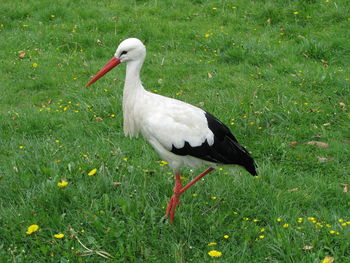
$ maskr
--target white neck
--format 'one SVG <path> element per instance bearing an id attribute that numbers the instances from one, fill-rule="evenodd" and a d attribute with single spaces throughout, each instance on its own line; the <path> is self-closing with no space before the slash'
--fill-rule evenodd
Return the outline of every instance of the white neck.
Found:
<path id="1" fill-rule="evenodd" d="M 135 104 L 137 103 L 137 99 L 141 99 L 142 95 L 145 91 L 142 85 L 140 77 L 140 71 L 143 63 L 143 59 L 139 59 L 141 60 L 131 61 L 127 62 L 125 83 L 124 87 L 123 96 L 123 106 L 124 128 L 124 134 L 132 136 L 137 136 L 139 128 L 135 122 Z"/>

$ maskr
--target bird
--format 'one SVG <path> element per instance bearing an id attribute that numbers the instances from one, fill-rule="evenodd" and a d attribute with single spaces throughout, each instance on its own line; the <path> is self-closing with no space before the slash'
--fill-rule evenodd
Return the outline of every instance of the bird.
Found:
<path id="1" fill-rule="evenodd" d="M 125 136 L 138 137 L 140 133 L 145 140 L 149 143 L 174 172 L 175 182 L 173 193 L 168 204 L 164 218 L 169 218 L 170 222 L 174 222 L 175 211 L 180 201 L 180 196 L 191 186 L 220 165 L 238 165 L 246 169 L 253 176 L 257 175 L 257 166 L 250 154 L 237 140 L 228 127 L 207 111 L 182 101 L 173 98 L 167 97 L 148 91 L 143 87 L 140 77 L 140 72 L 146 56 L 146 48 L 142 41 L 136 38 L 129 38 L 122 41 L 117 48 L 113 58 L 85 85 L 88 87 L 112 69 L 121 63 L 126 63 L 126 73 L 122 99 L 123 119 L 123 128 Z M 209 168 L 190 181 L 187 185 L 183 186 L 181 180 L 181 167 L 187 167 L 195 169 L 205 166 Z"/>

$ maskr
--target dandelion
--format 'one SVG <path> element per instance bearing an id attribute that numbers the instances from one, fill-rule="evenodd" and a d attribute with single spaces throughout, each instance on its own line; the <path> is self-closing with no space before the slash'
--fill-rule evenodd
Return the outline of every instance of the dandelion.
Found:
<path id="1" fill-rule="evenodd" d="M 245 221 L 249 221 L 250 219 L 247 217 L 243 217 L 244 222 Z"/>
<path id="2" fill-rule="evenodd" d="M 212 242 L 208 243 L 208 246 L 216 246 L 218 244 L 215 242 Z"/>
<path id="3" fill-rule="evenodd" d="M 124 156 L 123 161 L 127 162 L 129 160 L 127 159 L 129 158 L 125 157 Z"/>
<path id="4" fill-rule="evenodd" d="M 88 174 L 88 176 L 92 176 L 96 174 L 97 170 L 96 168 L 92 169 Z"/>
<path id="5" fill-rule="evenodd" d="M 55 18 L 55 15 L 51 14 L 51 18 Z"/>
<path id="6" fill-rule="evenodd" d="M 332 234 L 336 234 L 336 231 L 332 230 L 330 230 L 329 233 Z"/>
<path id="7" fill-rule="evenodd" d="M 283 220 L 281 218 L 277 218 L 276 221 L 277 222 L 281 222 Z"/>
<path id="8" fill-rule="evenodd" d="M 238 212 L 235 211 L 231 212 L 235 215 L 238 215 Z"/>
<path id="9" fill-rule="evenodd" d="M 222 256 L 222 252 L 216 250 L 212 250 L 208 252 L 208 255 L 211 257 L 216 257 L 214 258 L 218 257 L 221 257 Z"/>
<path id="10" fill-rule="evenodd" d="M 59 188 L 63 188 L 67 187 L 69 183 L 67 183 L 69 182 L 65 180 L 61 180 L 61 182 L 58 182 L 57 185 Z"/>
<path id="11" fill-rule="evenodd" d="M 111 119 L 112 118 L 115 118 L 117 116 L 114 114 L 110 114 Z"/>
<path id="12" fill-rule="evenodd" d="M 297 221 L 298 223 L 302 223 L 303 222 L 303 218 L 298 218 Z"/>
<path id="13" fill-rule="evenodd" d="M 343 223 L 345 221 L 342 219 L 338 219 L 339 224 L 340 223 Z"/>
<path id="14" fill-rule="evenodd" d="M 163 160 L 162 160 L 159 165 L 162 166 L 168 165 L 168 162 L 167 162 Z"/>
<path id="15" fill-rule="evenodd" d="M 212 10 L 216 11 L 218 9 L 215 7 L 213 7 Z"/>
<path id="16" fill-rule="evenodd" d="M 211 198 L 212 200 L 216 200 L 218 198 L 216 196 L 212 196 Z"/>
<path id="17" fill-rule="evenodd" d="M 229 239 L 229 237 L 231 236 L 227 235 L 222 236 L 225 238 L 223 239 Z"/>
<path id="18" fill-rule="evenodd" d="M 294 15 L 298 15 L 300 13 L 298 11 L 294 11 L 293 13 Z"/>
<path id="19" fill-rule="evenodd" d="M 63 233 L 58 233 L 60 234 L 56 234 L 53 236 L 57 239 L 61 239 L 65 236 L 64 235 Z"/>
<path id="20" fill-rule="evenodd" d="M 330 263 L 334 262 L 334 258 L 327 256 L 320 262 L 323 263 Z"/>
<path id="21" fill-rule="evenodd" d="M 260 220 L 258 219 L 253 219 L 253 222 L 256 223 Z"/>
<path id="22" fill-rule="evenodd" d="M 286 222 L 284 225 L 283 223 L 283 228 L 288 228 L 289 226 L 288 222 L 287 224 Z"/>
<path id="23" fill-rule="evenodd" d="M 259 235 L 259 239 L 264 239 L 265 237 L 265 235 Z"/>
<path id="24" fill-rule="evenodd" d="M 237 9 L 237 6 L 233 6 L 230 8 L 234 9 Z"/>
<path id="25" fill-rule="evenodd" d="M 33 64 L 32 62 L 32 67 L 36 68 L 37 66 L 38 68 L 38 64 L 34 62 Z"/>
<path id="26" fill-rule="evenodd" d="M 195 197 L 199 195 L 197 193 L 193 193 L 192 196 Z"/>
<path id="27" fill-rule="evenodd" d="M 30 225 L 27 230 L 26 233 L 28 235 L 29 235 L 35 232 L 39 229 L 39 226 L 35 224 L 31 225 Z"/>
<path id="28" fill-rule="evenodd" d="M 19 149 L 23 150 L 24 148 L 25 150 L 25 146 L 21 145 L 20 144 Z"/>
<path id="29" fill-rule="evenodd" d="M 263 233 L 267 230 L 265 228 L 261 228 L 260 231 L 262 233 Z"/>

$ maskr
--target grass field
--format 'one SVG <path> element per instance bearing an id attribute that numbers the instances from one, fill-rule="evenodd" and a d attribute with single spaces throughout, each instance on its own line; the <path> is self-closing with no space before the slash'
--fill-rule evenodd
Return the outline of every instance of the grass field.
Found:
<path id="1" fill-rule="evenodd" d="M 0 9 L 0 79 L 0 262 L 238 262 L 242 263 L 271 262 L 277 263 L 350 262 L 350 201 L 345 184 L 350 184 L 350 100 L 350 3 L 346 0 L 207 1 L 203 0 L 149 1 L 15 1 L 3 0 Z M 127 37 L 137 37 L 146 44 L 148 53 L 142 75 L 144 86 L 149 90 L 197 105 L 212 113 L 228 125 L 240 142 L 251 151 L 259 167 L 259 177 L 255 178 L 240 168 L 222 167 L 209 175 L 183 195 L 174 224 L 159 223 L 174 188 L 171 171 L 144 140 L 126 138 L 123 133 L 121 101 L 125 66 L 120 66 L 90 88 L 83 87 L 97 71 L 112 57 L 119 42 Z M 184 183 L 202 171 L 185 169 L 183 173 Z M 207 254 L 213 250 L 218 251 L 215 258 Z"/>

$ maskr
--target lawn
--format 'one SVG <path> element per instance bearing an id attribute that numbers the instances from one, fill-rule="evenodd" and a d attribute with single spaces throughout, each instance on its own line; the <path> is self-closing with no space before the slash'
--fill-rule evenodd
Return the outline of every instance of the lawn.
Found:
<path id="1" fill-rule="evenodd" d="M 0 9 L 0 55 L 1 59 L 0 112 L 0 262 L 234 262 L 247 263 L 264 262 L 283 263 L 350 262 L 350 201 L 348 192 L 350 144 L 350 4 L 348 0 L 230 1 L 181 0 L 149 1 L 36 1 L 3 0 Z M 147 56 L 142 73 L 144 87 L 153 92 L 185 101 L 205 109 L 227 124 L 238 139 L 252 154 L 258 165 L 259 177 L 253 177 L 241 168 L 223 166 L 204 178 L 183 195 L 173 224 L 160 222 L 173 190 L 174 181 L 171 170 L 142 138 L 131 139 L 124 136 L 122 125 L 122 94 L 125 66 L 121 65 L 89 88 L 83 87 L 90 79 L 113 55 L 118 44 L 128 37 L 137 37 L 147 45 Z M 200 172 L 184 168 L 182 178 L 185 184 Z"/>

